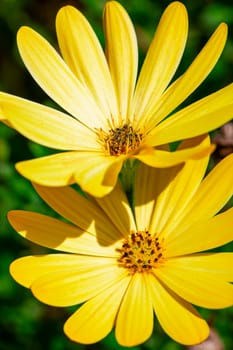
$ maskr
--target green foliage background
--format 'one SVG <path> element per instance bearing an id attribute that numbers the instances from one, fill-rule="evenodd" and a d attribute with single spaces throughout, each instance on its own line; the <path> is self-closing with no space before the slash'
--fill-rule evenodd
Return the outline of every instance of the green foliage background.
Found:
<path id="1" fill-rule="evenodd" d="M 50 151 L 27 140 L 16 132 L 1 123 L 0 128 L 0 312 L 0 350 L 13 350 L 17 349 L 32 350 L 60 350 L 105 349 L 118 350 L 123 348 L 116 343 L 113 332 L 99 344 L 87 346 L 72 343 L 63 335 L 62 328 L 63 324 L 73 310 L 50 307 L 42 304 L 33 298 L 31 292 L 18 285 L 13 281 L 8 272 L 9 264 L 17 257 L 41 252 L 42 249 L 20 238 L 13 230 L 8 223 L 6 217 L 7 212 L 12 209 L 22 209 L 36 211 L 53 215 L 52 210 L 47 207 L 36 194 L 28 181 L 24 179 L 16 172 L 14 165 L 17 161 L 24 160 L 48 154 Z M 56 13 L 59 8 L 66 4 L 71 4 L 80 9 L 88 18 L 98 35 L 102 43 L 104 42 L 101 19 L 105 0 L 73 0 L 69 1 L 55 0 L 0 0 L 0 90 L 43 103 L 52 103 L 32 79 L 24 67 L 17 50 L 15 38 L 18 28 L 22 25 L 29 25 L 38 31 L 56 46 L 56 37 L 54 23 Z M 181 66 L 178 71 L 178 75 L 187 67 L 219 23 L 225 21 L 229 26 L 229 38 L 225 49 L 218 64 L 210 75 L 197 91 L 185 102 L 186 104 L 222 87 L 233 81 L 233 6 L 227 1 L 195 0 L 182 1 L 188 9 L 190 21 L 189 39 Z M 165 8 L 171 1 L 155 0 L 126 0 L 121 2 L 128 11 L 135 25 L 138 37 L 141 63 L 144 57 L 160 16 Z M 221 336 L 228 350 L 233 349 L 233 313 L 232 309 L 212 311 L 200 310 L 206 319 L 215 327 Z M 155 321 L 155 332 L 151 339 L 143 345 L 133 348 L 139 350 L 144 349 L 179 350 L 184 348 L 169 339 Z"/>

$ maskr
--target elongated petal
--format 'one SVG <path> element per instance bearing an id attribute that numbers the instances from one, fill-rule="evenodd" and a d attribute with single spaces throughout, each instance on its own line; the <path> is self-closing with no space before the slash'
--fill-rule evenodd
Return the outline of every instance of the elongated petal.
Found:
<path id="1" fill-rule="evenodd" d="M 70 187 L 53 187 L 41 186 L 37 184 L 34 184 L 35 189 L 44 200 L 58 213 L 62 216 L 76 225 L 85 231 L 97 236 L 97 241 L 99 236 L 105 235 L 110 238 L 114 241 L 118 239 L 122 238 L 121 226 L 119 224 L 119 229 L 116 224 L 115 227 L 112 221 L 111 216 L 107 216 L 101 209 L 100 206 L 96 205 L 94 202 L 87 199 L 72 188 Z"/>
<path id="2" fill-rule="evenodd" d="M 182 298 L 189 302 L 197 305 L 203 307 L 214 309 L 229 307 L 233 304 L 233 285 L 226 282 L 219 278 L 215 275 L 213 276 L 206 271 L 196 269 L 191 266 L 188 270 L 184 265 L 176 264 L 176 260 L 167 260 L 163 267 L 154 270 L 155 275 L 165 284 L 172 290 Z"/>
<path id="3" fill-rule="evenodd" d="M 134 90 L 137 73 L 138 57 L 137 41 L 135 32 L 129 16 L 121 5 L 114 1 L 106 2 L 103 20 L 104 20 L 104 26 L 106 42 L 106 54 L 112 78 L 115 88 L 118 103 L 119 115 L 114 117 L 118 123 L 129 119 L 131 115 L 130 111 L 130 107 Z"/>
<path id="4" fill-rule="evenodd" d="M 56 110 L 28 100 L 4 93 L 0 93 L 0 102 L 4 113 L 14 128 L 26 137 L 45 146 L 62 150 L 86 150 L 90 149 L 97 150 L 101 148 L 96 141 L 96 137 L 95 133 L 70 116 Z"/>
<path id="5" fill-rule="evenodd" d="M 83 190 L 97 197 L 101 197 L 106 195 L 112 191 L 117 181 L 119 172 L 120 172 L 123 162 L 128 156 L 121 156 L 117 157 L 111 156 L 107 156 L 99 154 L 93 152 L 88 154 L 80 154 L 79 158 L 79 162 L 80 166 L 75 175 L 76 182 L 81 186 Z"/>
<path id="6" fill-rule="evenodd" d="M 96 267 L 92 258 L 92 266 L 83 266 L 79 267 L 79 261 L 77 258 L 77 268 L 73 267 L 68 271 L 55 271 L 50 273 L 46 273 L 34 282 L 31 287 L 32 292 L 36 298 L 45 303 L 54 306 L 69 306 L 81 303 L 97 295 L 110 286 L 120 280 L 127 275 L 127 271 L 123 269 L 118 268 L 116 264 L 116 260 L 112 258 L 112 263 L 107 263 L 103 260 L 102 264 L 96 265 Z M 88 257 L 86 257 L 87 261 Z"/>
<path id="7" fill-rule="evenodd" d="M 142 148 L 139 153 L 133 156 L 134 158 L 138 159 L 145 164 L 153 167 L 162 168 L 171 167 L 180 164 L 189 160 L 197 160 L 201 158 L 209 155 L 215 149 L 214 145 L 206 145 L 204 141 L 200 143 L 200 144 L 171 152 L 166 151 L 158 149 L 149 148 Z"/>
<path id="8" fill-rule="evenodd" d="M 72 115 L 87 125 L 94 127 L 100 127 L 105 125 L 105 117 L 98 107 L 87 89 L 75 76 L 58 54 L 46 40 L 33 30 L 27 27 L 21 27 L 17 36 L 17 41 L 20 54 L 27 68 L 35 80 L 41 87 L 51 98 Z"/>
<path id="9" fill-rule="evenodd" d="M 23 237 L 35 243 L 45 247 L 66 252 L 88 255 L 95 256 L 100 256 L 117 257 L 118 255 L 114 249 L 114 245 L 109 246 L 114 243 L 108 236 L 99 237 L 98 243 L 95 236 L 76 227 L 67 223 L 41 214 L 18 210 L 20 211 L 10 211 L 8 214 L 8 219 L 13 228 Z"/>
<path id="10" fill-rule="evenodd" d="M 174 2 L 169 5 L 163 14 L 148 52 L 140 74 L 135 94 L 135 101 L 134 112 L 140 125 L 144 125 L 147 113 L 158 100 L 172 78 L 176 70 L 182 56 L 187 37 L 188 27 L 188 21 L 186 9 L 180 2 Z"/>
<path id="11" fill-rule="evenodd" d="M 134 217 L 127 198 L 125 193 L 119 183 L 118 183 L 112 191 L 107 195 L 103 197 L 99 198 L 96 197 L 95 199 L 98 204 L 103 210 L 116 227 L 118 231 L 118 235 L 122 234 L 121 235 L 121 239 L 126 236 L 132 231 L 136 231 L 136 227 Z"/>
<path id="12" fill-rule="evenodd" d="M 89 268 L 89 269 L 94 266 L 98 269 L 102 267 L 103 268 L 109 266 L 113 264 L 113 258 L 100 258 L 88 256 L 88 257 L 79 255 L 69 254 L 52 254 L 44 255 L 40 254 L 42 255 L 27 256 L 16 260 L 11 263 L 10 268 L 10 272 L 14 279 L 19 283 L 25 287 L 30 288 L 34 282 L 43 276 L 52 274 L 61 271 L 66 272 L 71 271 L 78 270 L 82 273 Z"/>
<path id="13" fill-rule="evenodd" d="M 211 172 L 207 175 L 200 185 L 193 198 L 191 203 L 179 214 L 179 221 L 173 220 L 172 224 L 170 223 L 163 231 L 164 237 L 170 234 L 175 235 L 175 232 L 179 234 L 196 223 L 207 220 L 216 214 L 227 202 L 231 197 L 233 193 L 232 179 L 233 167 L 233 155 L 229 155 L 213 168 Z M 219 184 L 221 181 L 221 186 L 219 189 Z"/>
<path id="14" fill-rule="evenodd" d="M 149 338 L 152 332 L 153 328 L 153 309 L 152 302 L 146 283 L 144 274 L 137 274 L 137 273 L 133 276 L 128 288 L 126 292 L 118 313 L 116 321 L 116 338 L 120 345 L 127 346 L 134 346 L 142 343 Z"/>
<path id="15" fill-rule="evenodd" d="M 187 206 L 198 187 L 205 173 L 208 164 L 209 156 L 207 156 L 197 160 L 189 160 L 183 165 L 179 165 L 164 169 L 153 168 L 142 165 L 138 168 L 136 178 L 135 193 L 136 217 L 140 219 L 141 230 L 144 222 L 144 227 L 146 227 L 152 232 L 157 232 L 157 234 L 162 231 L 164 226 L 171 222 L 171 226 L 183 210 Z M 201 143 L 207 147 L 209 146 L 210 141 L 208 136 L 202 136 L 190 140 L 186 140 L 180 145 L 179 150 L 185 149 L 190 147 L 194 147 Z M 147 215 L 150 219 L 148 221 Z"/>
<path id="16" fill-rule="evenodd" d="M 97 37 L 85 17 L 78 10 L 71 6 L 63 6 L 58 12 L 56 19 L 56 28 L 58 39 L 60 49 L 65 60 L 71 69 L 78 78 L 81 83 L 87 87 L 90 93 L 102 112 L 107 117 L 118 114 L 115 94 L 109 70 L 105 56 Z"/>
<path id="17" fill-rule="evenodd" d="M 227 26 L 225 23 L 221 23 L 203 48 L 182 76 L 177 79 L 164 93 L 159 100 L 148 113 L 148 122 L 151 127 L 152 128 L 168 115 L 188 97 L 204 80 L 208 75 L 215 65 L 219 58 L 220 54 L 221 54 L 225 44 L 227 36 Z"/>
<path id="18" fill-rule="evenodd" d="M 151 294 L 155 313 L 164 331 L 173 339 L 181 344 L 188 345 L 198 344 L 207 338 L 209 333 L 209 328 L 207 324 L 192 306 L 173 292 L 165 287 L 151 274 L 147 274 L 145 277 Z"/>
<path id="19" fill-rule="evenodd" d="M 233 90 L 233 83 L 224 88 L 192 104 L 171 116 L 159 124 L 151 133 L 151 144 L 154 146 L 175 141 L 192 137 L 206 133 L 217 128 L 233 118 L 233 104 L 232 100 Z"/>
<path id="20" fill-rule="evenodd" d="M 68 152 L 60 153 L 31 160 L 25 161 L 20 162 L 16 164 L 16 168 L 19 172 L 22 175 L 31 181 L 38 183 L 45 186 L 63 186 L 75 183 L 74 175 L 79 168 L 80 156 L 81 152 L 77 152 Z"/>
<path id="21" fill-rule="evenodd" d="M 122 299 L 131 277 L 129 276 L 117 281 L 112 285 L 98 295 L 87 302 L 67 320 L 64 326 L 65 334 L 72 340 L 79 343 L 88 344 L 96 343 L 105 337 L 112 329 L 114 325 L 116 316 Z"/>
<path id="22" fill-rule="evenodd" d="M 206 250 L 218 247 L 228 243 L 233 240 L 233 207 L 225 212 L 218 215 L 214 217 L 209 219 L 202 219 L 194 218 L 198 222 L 185 230 L 175 228 L 175 223 L 172 232 L 167 238 L 165 231 L 162 236 L 166 237 L 166 252 L 167 256 L 174 256 L 183 255 Z M 192 216 L 190 214 L 190 220 L 192 220 Z M 209 204 L 209 201 L 205 202 Z M 195 212 L 192 214 L 195 215 Z"/>
<path id="23" fill-rule="evenodd" d="M 197 271 L 207 272 L 210 276 L 215 276 L 220 279 L 229 282 L 233 281 L 233 253 L 223 252 L 225 253 L 206 253 L 191 255 L 189 256 L 179 257 L 169 260 L 173 261 L 176 267 L 180 267 L 188 270 Z"/>

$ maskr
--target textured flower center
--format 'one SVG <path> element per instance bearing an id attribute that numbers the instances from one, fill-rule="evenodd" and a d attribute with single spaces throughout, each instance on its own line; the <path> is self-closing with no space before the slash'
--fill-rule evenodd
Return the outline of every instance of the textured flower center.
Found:
<path id="1" fill-rule="evenodd" d="M 153 236 L 147 231 L 137 231 L 139 232 L 134 232 L 129 235 L 128 238 L 123 241 L 122 248 L 116 249 L 120 254 L 118 261 L 119 266 L 129 269 L 130 273 L 139 272 L 148 272 L 157 267 L 159 262 L 163 259 L 163 247 L 159 241 L 158 237 Z"/>
<path id="2" fill-rule="evenodd" d="M 117 156 L 128 153 L 137 149 L 141 143 L 143 138 L 143 134 L 138 130 L 135 131 L 131 125 L 125 124 L 121 127 L 118 127 L 114 129 L 109 129 L 109 131 L 105 132 L 102 130 L 99 131 L 99 137 L 101 142 L 104 146 L 104 149 L 107 154 L 113 156 Z"/>

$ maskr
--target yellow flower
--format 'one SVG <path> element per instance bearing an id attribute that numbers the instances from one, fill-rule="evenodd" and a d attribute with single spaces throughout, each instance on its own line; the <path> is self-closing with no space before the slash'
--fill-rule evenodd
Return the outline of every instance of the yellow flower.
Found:
<path id="1" fill-rule="evenodd" d="M 220 24 L 200 53 L 185 72 L 177 80 L 170 84 L 181 59 L 186 42 L 188 30 L 188 21 L 186 9 L 180 2 L 174 2 L 169 5 L 163 14 L 147 54 L 136 84 L 138 65 L 138 52 L 136 36 L 133 26 L 126 12 L 120 4 L 114 1 L 106 2 L 103 19 L 106 44 L 105 55 L 95 34 L 84 16 L 77 10 L 69 5 L 61 8 L 57 15 L 56 26 L 59 45 L 63 58 L 51 47 L 49 43 L 31 28 L 21 26 L 17 37 L 19 52 L 28 70 L 39 85 L 56 102 L 69 114 L 8 94 L 0 93 L 1 105 L 6 118 L 14 128 L 30 139 L 43 145 L 64 151 L 68 151 L 33 160 L 17 163 L 17 169 L 22 175 L 36 183 L 48 186 L 62 186 L 76 182 L 86 191 L 96 196 L 102 196 L 110 192 L 116 184 L 119 172 L 126 158 L 137 159 L 148 165 L 155 167 L 169 167 L 190 159 L 201 157 L 211 151 L 211 147 L 205 148 L 201 145 L 178 152 L 170 152 L 160 147 L 162 145 L 203 134 L 218 127 L 233 118 L 233 84 L 226 87 L 198 101 L 166 118 L 200 85 L 215 65 L 224 47 L 227 34 L 227 27 L 225 23 Z"/>
<path id="2" fill-rule="evenodd" d="M 233 236 L 233 208 L 216 215 L 233 193 L 232 179 L 233 167 L 233 155 L 229 155 L 220 163 L 203 179 L 207 166 L 208 156 L 196 161 L 190 160 L 183 165 L 177 165 L 169 169 L 158 169 L 141 164 L 137 167 L 134 191 L 134 208 L 131 209 L 125 194 L 118 183 L 111 193 L 102 198 L 84 197 L 70 187 L 51 187 L 35 185 L 37 192 L 54 210 L 65 218 L 66 222 L 40 214 L 26 211 L 10 211 L 9 216 L 10 223 L 20 235 L 37 244 L 60 251 L 59 253 L 22 257 L 13 262 L 10 267 L 11 274 L 16 281 L 31 290 L 35 297 L 46 304 L 63 307 L 84 303 L 65 323 L 64 330 L 67 336 L 74 341 L 87 344 L 98 342 L 103 339 L 114 327 L 117 341 L 124 346 L 132 346 L 142 343 L 150 337 L 153 327 L 153 310 L 165 332 L 176 341 L 185 344 L 196 344 L 206 339 L 209 333 L 209 327 L 191 304 L 213 309 L 224 308 L 233 304 L 233 285 L 229 283 L 233 278 L 232 253 L 203 252 L 230 242 Z"/>

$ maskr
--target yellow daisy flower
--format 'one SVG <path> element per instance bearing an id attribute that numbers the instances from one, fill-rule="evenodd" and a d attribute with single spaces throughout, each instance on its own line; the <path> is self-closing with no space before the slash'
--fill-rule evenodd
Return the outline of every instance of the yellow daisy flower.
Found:
<path id="1" fill-rule="evenodd" d="M 203 179 L 208 161 L 208 156 L 196 161 L 190 160 L 183 165 L 177 165 L 169 169 L 158 169 L 141 164 L 137 167 L 134 190 L 133 209 L 129 205 L 126 195 L 118 183 L 111 193 L 102 198 L 84 197 L 70 187 L 51 187 L 35 185 L 37 192 L 54 210 L 65 218 L 66 222 L 40 214 L 26 211 L 11 211 L 8 216 L 11 224 L 20 235 L 37 244 L 60 251 L 57 253 L 23 257 L 16 260 L 10 265 L 10 273 L 17 282 L 30 289 L 35 297 L 46 304 L 63 307 L 84 303 L 66 322 L 64 328 L 66 335 L 75 342 L 88 344 L 100 341 L 114 328 L 117 341 L 124 346 L 134 346 L 147 340 L 153 332 L 153 312 L 166 333 L 176 341 L 185 344 L 196 344 L 207 338 L 210 328 L 191 304 L 215 309 L 228 307 L 233 304 L 233 285 L 229 283 L 233 278 L 232 253 L 203 252 L 230 242 L 233 236 L 233 208 L 216 215 L 233 193 L 232 179 L 233 167 L 233 155 L 229 155 L 220 163 Z M 196 146 L 188 141 L 188 146 Z"/>
<path id="2" fill-rule="evenodd" d="M 86 191 L 96 196 L 103 196 L 110 192 L 116 184 L 119 173 L 126 159 L 138 159 L 148 165 L 155 167 L 169 167 L 189 159 L 200 157 L 211 151 L 211 147 L 205 148 L 201 145 L 178 152 L 170 152 L 159 146 L 203 134 L 218 127 L 233 118 L 233 84 L 226 87 L 198 101 L 166 118 L 200 85 L 215 65 L 224 47 L 227 34 L 227 27 L 225 23 L 220 24 L 207 43 L 186 71 L 168 87 L 180 62 L 185 47 L 188 30 L 188 19 L 186 9 L 182 3 L 174 2 L 169 5 L 162 16 L 136 83 L 138 67 L 138 52 L 136 36 L 132 23 L 126 12 L 120 4 L 114 1 L 108 1 L 105 6 L 103 19 L 106 44 L 105 55 L 89 23 L 81 13 L 71 6 L 62 7 L 56 17 L 56 27 L 59 46 L 63 59 L 59 55 L 44 38 L 30 28 L 21 26 L 17 37 L 19 52 L 28 70 L 39 85 L 55 102 L 68 112 L 68 114 L 9 94 L 1 93 L 0 98 L 4 114 L 14 128 L 30 139 L 43 145 L 64 151 L 69 151 L 18 163 L 16 167 L 21 174 L 34 182 L 48 186 L 62 186 L 76 182 Z"/>

